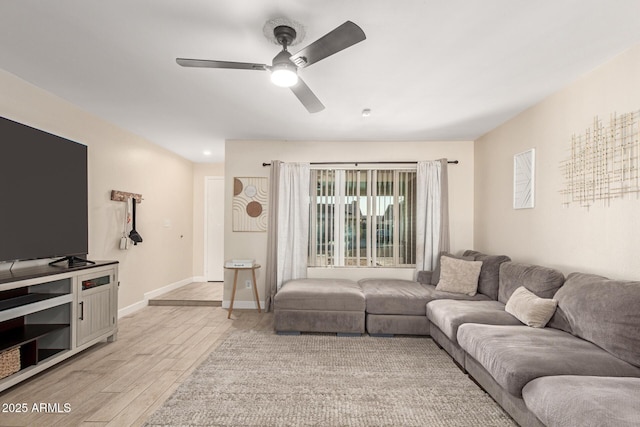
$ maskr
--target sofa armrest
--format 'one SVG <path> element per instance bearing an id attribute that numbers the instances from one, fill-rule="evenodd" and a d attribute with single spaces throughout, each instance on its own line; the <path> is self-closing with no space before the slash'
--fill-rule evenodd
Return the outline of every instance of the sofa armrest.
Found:
<path id="1" fill-rule="evenodd" d="M 423 284 L 431 284 L 431 280 L 433 272 L 431 271 L 419 271 L 417 275 L 416 281 Z"/>

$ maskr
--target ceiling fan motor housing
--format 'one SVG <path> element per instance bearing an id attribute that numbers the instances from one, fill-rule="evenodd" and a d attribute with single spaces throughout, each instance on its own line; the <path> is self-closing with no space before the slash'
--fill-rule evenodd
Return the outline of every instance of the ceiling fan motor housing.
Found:
<path id="1" fill-rule="evenodd" d="M 273 58 L 272 65 L 273 67 L 290 69 L 295 72 L 297 72 L 297 67 L 290 59 L 291 55 L 287 50 L 282 50 Z"/>
<path id="2" fill-rule="evenodd" d="M 271 80 L 275 85 L 283 87 L 291 87 L 298 83 L 297 67 L 290 59 L 291 54 L 287 51 L 283 49 L 282 51 L 277 54 L 274 58 L 270 69 L 271 73 Z"/>

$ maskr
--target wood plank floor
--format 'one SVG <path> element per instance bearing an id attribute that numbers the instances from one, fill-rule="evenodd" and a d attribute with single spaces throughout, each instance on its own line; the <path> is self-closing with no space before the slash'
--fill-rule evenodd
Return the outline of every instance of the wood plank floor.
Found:
<path id="1" fill-rule="evenodd" d="M 217 307 L 179 306 L 149 306 L 119 320 L 118 340 L 113 343 L 101 343 L 34 377 L 0 394 L 0 409 L 10 410 L 8 405 L 25 403 L 28 408 L 27 413 L 0 412 L 0 426 L 140 426 L 171 394 L 207 356 L 234 330 L 273 330 L 273 313 L 258 313 L 252 310 L 234 310 L 231 319 L 227 320 L 227 310 Z M 33 404 L 59 404 L 61 412 L 67 403 L 71 409 L 66 413 L 44 413 L 33 411 Z"/>
<path id="2" fill-rule="evenodd" d="M 158 306 L 182 305 L 197 306 L 222 306 L 224 282 L 194 282 L 162 295 L 149 301 L 149 305 Z"/>

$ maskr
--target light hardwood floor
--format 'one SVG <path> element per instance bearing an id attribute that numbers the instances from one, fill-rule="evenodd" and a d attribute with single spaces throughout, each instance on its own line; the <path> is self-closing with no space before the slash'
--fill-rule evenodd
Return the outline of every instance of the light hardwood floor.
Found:
<path id="1" fill-rule="evenodd" d="M 234 310 L 231 319 L 227 320 L 227 310 L 217 307 L 179 306 L 149 306 L 119 320 L 118 340 L 113 343 L 101 343 L 34 377 L 0 394 L 0 409 L 12 409 L 7 405 L 27 403 L 28 413 L 0 412 L 0 426 L 140 426 L 171 394 L 179 385 L 229 334 L 236 330 L 273 330 L 273 314 L 248 310 Z M 34 403 L 58 404 L 63 411 L 65 403 L 70 405 L 70 413 L 41 413 L 32 411 Z"/>
<path id="2" fill-rule="evenodd" d="M 203 306 L 222 306 L 224 282 L 194 282 L 162 295 L 149 301 L 149 305 L 180 305 Z"/>

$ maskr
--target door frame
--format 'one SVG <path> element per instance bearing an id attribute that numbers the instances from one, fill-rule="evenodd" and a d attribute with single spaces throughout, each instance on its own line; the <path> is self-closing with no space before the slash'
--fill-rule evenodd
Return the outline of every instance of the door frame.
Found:
<path id="1" fill-rule="evenodd" d="M 210 274 L 209 267 L 209 255 L 211 251 L 209 247 L 209 207 L 209 189 L 211 181 L 223 181 L 222 216 L 223 223 L 222 232 L 223 230 L 222 237 L 221 235 L 224 255 L 224 214 L 225 216 L 224 201 L 225 197 L 224 184 L 225 176 L 205 176 L 204 195 L 204 257 L 203 261 L 204 265 L 203 267 L 205 281 L 209 281 Z M 223 274 L 220 281 L 224 281 L 224 274 Z M 220 269 L 224 268 L 221 264 Z"/>

